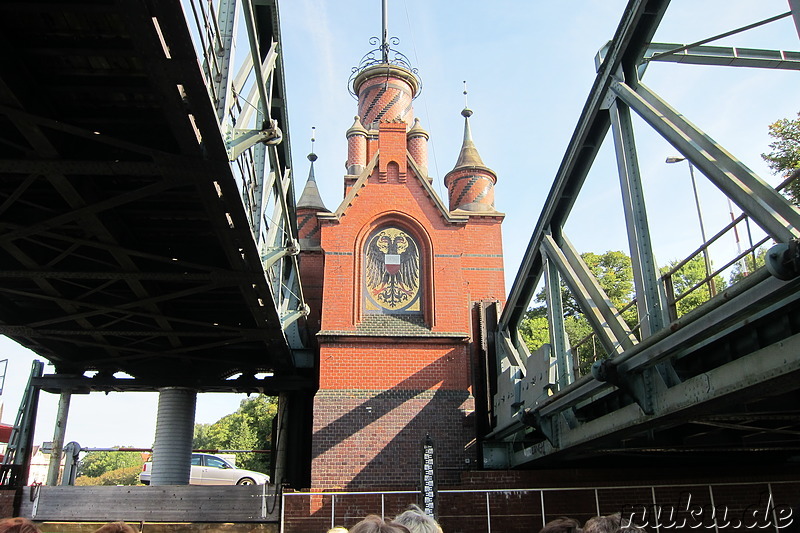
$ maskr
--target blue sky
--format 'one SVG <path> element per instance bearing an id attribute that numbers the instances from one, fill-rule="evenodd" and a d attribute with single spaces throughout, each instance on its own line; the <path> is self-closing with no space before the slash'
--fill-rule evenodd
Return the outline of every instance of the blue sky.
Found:
<path id="1" fill-rule="evenodd" d="M 507 290 L 510 286 L 595 76 L 594 55 L 613 35 L 626 3 L 621 0 L 543 1 L 499 0 L 489 3 L 476 1 L 390 0 L 389 34 L 401 38 L 397 49 L 407 55 L 422 77 L 423 91 L 415 102 L 415 112 L 431 135 L 429 166 L 436 190 L 445 198 L 441 179 L 455 164 L 463 134 L 463 80 L 467 80 L 473 137 L 485 164 L 497 172 L 496 209 L 507 214 L 503 226 Z M 380 0 L 293 0 L 280 3 L 293 161 L 298 196 L 308 173 L 311 126 L 316 127 L 316 178 L 327 208 L 334 210 L 342 197 L 347 128 L 352 124 L 357 105 L 346 89 L 351 70 L 370 49 L 369 38 L 380 34 Z M 650 65 L 643 82 L 772 185 L 781 180 L 770 173 L 759 155 L 768 150 L 767 124 L 783 117 L 794 117 L 800 108 L 797 92 L 797 72 L 664 64 Z M 679 154 L 641 122 L 635 119 L 638 152 L 656 258 L 660 264 L 683 257 L 701 244 L 686 163 L 665 165 L 665 157 Z M 137 393 L 75 396 L 66 437 L 92 447 L 119 445 L 149 446 L 153 441 L 156 394 Z M 567 223 L 566 232 L 579 251 L 627 250 L 613 146 L 609 137 L 599 155 Z M 655 39 L 659 42 L 691 43 L 788 11 L 787 0 L 673 0 Z M 754 48 L 800 50 L 800 40 L 790 17 L 713 44 Z M 10 358 L 5 387 L 3 422 L 12 423 L 33 356 L 2 338 L 0 358 Z M 707 235 L 717 232 L 729 219 L 727 201 L 701 174 L 697 175 Z M 207 394 L 199 396 L 197 422 L 212 422 L 234 410 L 243 396 Z M 35 442 L 51 439 L 56 398 L 43 392 Z M 732 237 L 710 252 L 719 263 L 736 249 Z"/>

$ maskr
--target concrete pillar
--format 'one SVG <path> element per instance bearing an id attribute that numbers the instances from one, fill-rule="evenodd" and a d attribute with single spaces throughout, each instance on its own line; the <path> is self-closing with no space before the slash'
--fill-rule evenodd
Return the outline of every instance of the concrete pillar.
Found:
<path id="1" fill-rule="evenodd" d="M 800 38 L 800 0 L 788 0 L 790 9 L 792 11 L 792 15 L 794 20 L 798 35 Z"/>
<path id="2" fill-rule="evenodd" d="M 62 452 L 64 445 L 65 435 L 70 403 L 72 394 L 70 390 L 64 390 L 61 392 L 55 424 L 52 447 L 46 481 L 45 485 L 52 486 L 57 485 L 60 471 Z"/>
<path id="3" fill-rule="evenodd" d="M 188 485 L 190 476 L 192 443 L 196 406 L 197 391 L 191 389 L 177 387 L 159 389 L 159 397 L 151 479 L 151 485 Z"/>

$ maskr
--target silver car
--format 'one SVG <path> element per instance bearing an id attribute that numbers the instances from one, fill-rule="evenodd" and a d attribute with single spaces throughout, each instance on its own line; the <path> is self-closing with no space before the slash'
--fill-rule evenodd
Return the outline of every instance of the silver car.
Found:
<path id="1" fill-rule="evenodd" d="M 189 484 L 194 485 L 242 485 L 269 484 L 269 475 L 253 471 L 235 468 L 232 464 L 225 459 L 215 455 L 203 453 L 193 453 L 191 460 L 191 471 Z M 152 462 L 146 462 L 139 476 L 140 482 L 149 486 L 152 469 Z"/>

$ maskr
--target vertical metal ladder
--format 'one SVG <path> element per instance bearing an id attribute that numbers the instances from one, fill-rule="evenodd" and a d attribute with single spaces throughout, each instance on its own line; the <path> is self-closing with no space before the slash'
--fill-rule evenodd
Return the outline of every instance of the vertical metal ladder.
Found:
<path id="1" fill-rule="evenodd" d="M 39 398 L 39 389 L 34 384 L 34 379 L 43 376 L 44 363 L 40 361 L 33 361 L 30 377 L 20 405 L 16 420 L 10 436 L 6 452 L 0 467 L 0 486 L 17 487 L 25 485 L 31 458 L 36 416 Z"/>

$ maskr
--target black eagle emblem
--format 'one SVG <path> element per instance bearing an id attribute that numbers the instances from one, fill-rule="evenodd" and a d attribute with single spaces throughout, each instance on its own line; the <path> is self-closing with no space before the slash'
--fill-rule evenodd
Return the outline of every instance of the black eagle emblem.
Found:
<path id="1" fill-rule="evenodd" d="M 419 291 L 420 273 L 419 251 L 415 242 L 410 236 L 403 231 L 396 228 L 387 228 L 379 232 L 371 238 L 368 244 L 366 254 L 366 276 L 367 290 L 374 301 L 384 308 L 395 310 L 403 307 L 414 301 Z"/>

